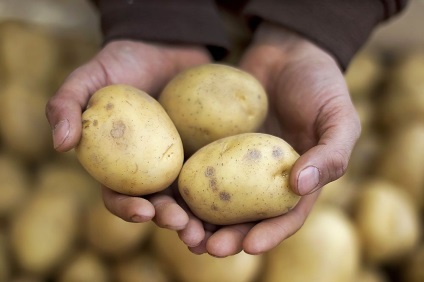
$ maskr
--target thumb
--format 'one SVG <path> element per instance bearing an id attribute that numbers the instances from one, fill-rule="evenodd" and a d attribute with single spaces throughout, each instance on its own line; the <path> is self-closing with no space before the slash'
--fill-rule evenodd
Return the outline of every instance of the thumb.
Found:
<path id="1" fill-rule="evenodd" d="M 75 147 L 79 141 L 82 129 L 81 118 L 82 111 L 84 110 L 91 95 L 105 83 L 102 70 L 93 60 L 85 65 L 77 69 L 72 73 L 68 77 L 63 84 L 58 90 L 55 95 L 50 98 L 45 109 L 47 119 L 52 129 L 52 134 L 54 149 L 60 152 L 65 152 Z"/>
<path id="2" fill-rule="evenodd" d="M 359 120 L 354 118 L 347 122 L 342 122 L 328 130 L 322 135 L 317 145 L 313 147 L 300 156 L 294 165 L 291 172 L 290 179 L 291 186 L 294 192 L 300 195 L 308 195 L 318 190 L 328 183 L 333 181 L 341 177 L 346 172 L 351 154 L 356 142 L 359 137 L 361 130 Z"/>

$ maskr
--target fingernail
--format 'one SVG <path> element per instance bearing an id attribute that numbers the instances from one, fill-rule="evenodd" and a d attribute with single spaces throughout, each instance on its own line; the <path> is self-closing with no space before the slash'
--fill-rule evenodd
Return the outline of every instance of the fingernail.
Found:
<path id="1" fill-rule="evenodd" d="M 61 146 L 65 141 L 68 137 L 70 132 L 70 125 L 68 120 L 63 120 L 59 122 L 54 126 L 52 134 L 53 134 L 53 145 L 55 149 Z"/>
<path id="2" fill-rule="evenodd" d="M 131 221 L 135 223 L 139 223 L 143 222 L 143 218 L 141 216 L 137 215 L 133 215 L 131 218 Z"/>
<path id="3" fill-rule="evenodd" d="M 318 169 L 314 166 L 309 166 L 302 170 L 299 175 L 298 180 L 297 186 L 299 194 L 302 195 L 306 195 L 311 193 L 315 191 L 318 186 L 320 179 L 320 174 Z"/>

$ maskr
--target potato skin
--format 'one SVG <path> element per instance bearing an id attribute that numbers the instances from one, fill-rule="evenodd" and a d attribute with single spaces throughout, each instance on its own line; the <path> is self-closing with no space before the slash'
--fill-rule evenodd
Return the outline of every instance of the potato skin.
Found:
<path id="1" fill-rule="evenodd" d="M 184 155 L 181 139 L 175 127 L 167 114 L 157 101 L 146 93 L 131 86 L 118 84 L 105 87 L 94 93 L 89 102 L 86 110 L 82 115 L 82 135 L 76 150 L 77 158 L 83 166 L 96 180 L 115 191 L 128 195 L 145 195 L 166 189 L 177 177 L 182 166 Z"/>
<path id="2" fill-rule="evenodd" d="M 265 91 L 260 83 L 250 74 L 234 67 L 221 64 L 205 64 L 185 70 L 173 78 L 166 86 L 159 97 L 159 101 L 175 124 L 181 136 L 185 152 L 188 156 L 205 145 L 221 138 L 241 133 L 254 132 L 261 126 L 266 116 L 268 108 L 268 99 Z"/>
<path id="3" fill-rule="evenodd" d="M 183 198 L 195 215 L 207 222 L 219 225 L 227 225 L 254 221 L 284 214 L 296 205 L 300 197 L 292 192 L 289 186 L 289 177 L 292 166 L 299 156 L 290 145 L 282 139 L 271 135 L 260 133 L 244 133 L 220 139 L 201 148 L 186 161 L 181 171 L 178 181 L 179 190 Z"/>

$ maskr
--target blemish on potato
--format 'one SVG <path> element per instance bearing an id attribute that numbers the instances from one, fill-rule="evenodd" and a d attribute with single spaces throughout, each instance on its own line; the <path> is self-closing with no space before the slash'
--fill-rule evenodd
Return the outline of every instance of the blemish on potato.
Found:
<path id="1" fill-rule="evenodd" d="M 114 138 L 120 138 L 124 135 L 126 127 L 124 123 L 120 120 L 113 123 L 113 127 L 110 132 L 110 135 Z"/>
<path id="2" fill-rule="evenodd" d="M 89 127 L 91 123 L 90 120 L 82 120 L 82 127 L 85 129 Z"/>
<path id="3" fill-rule="evenodd" d="M 136 174 L 138 172 L 139 168 L 138 164 L 136 163 L 135 162 L 135 167 L 134 171 L 131 172 L 134 174 Z"/>
<path id="4" fill-rule="evenodd" d="M 279 147 L 273 147 L 272 154 L 272 156 L 276 159 L 280 159 L 282 157 L 283 153 L 282 149 Z"/>
<path id="5" fill-rule="evenodd" d="M 205 171 L 205 176 L 208 177 L 214 177 L 215 175 L 215 171 L 214 167 L 210 166 L 208 166 Z"/>
<path id="6" fill-rule="evenodd" d="M 214 191 L 216 191 L 218 189 L 217 186 L 217 182 L 216 178 L 211 178 L 209 181 L 209 187 Z"/>
<path id="7" fill-rule="evenodd" d="M 226 143 L 222 144 L 221 153 L 220 151 L 220 156 L 222 156 L 232 147 L 230 146 L 229 146 L 228 142 L 224 142 Z"/>
<path id="8" fill-rule="evenodd" d="M 97 126 L 98 124 L 98 120 L 94 120 L 93 122 L 93 126 Z"/>
<path id="9" fill-rule="evenodd" d="M 184 195 L 189 196 L 190 196 L 190 193 L 188 188 L 187 187 L 183 187 L 182 192 L 183 190 Z"/>
<path id="10" fill-rule="evenodd" d="M 225 201 L 230 201 L 231 199 L 231 195 L 227 192 L 224 191 L 219 193 L 220 200 Z"/>
<path id="11" fill-rule="evenodd" d="M 107 109 L 108 111 L 113 109 L 114 108 L 114 104 L 110 103 L 108 103 L 105 107 L 106 111 Z"/>
<path id="12" fill-rule="evenodd" d="M 244 159 L 249 160 L 257 160 L 261 158 L 262 157 L 261 153 L 262 152 L 257 149 L 249 149 L 247 153 L 245 154 Z"/>
<path id="13" fill-rule="evenodd" d="M 218 211 L 218 207 L 214 204 L 211 205 L 211 210 Z"/>
<path id="14" fill-rule="evenodd" d="M 162 160 L 165 156 L 170 157 L 172 154 L 171 149 L 174 145 L 173 142 L 172 145 L 171 143 L 162 155 Z"/>

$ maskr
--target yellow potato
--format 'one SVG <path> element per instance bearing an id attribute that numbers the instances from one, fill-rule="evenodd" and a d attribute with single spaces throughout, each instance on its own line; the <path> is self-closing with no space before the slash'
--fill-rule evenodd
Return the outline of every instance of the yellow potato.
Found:
<path id="1" fill-rule="evenodd" d="M 0 42 L 0 60 L 3 64 L 6 74 L 8 78 L 17 78 L 28 81 L 34 84 L 49 83 L 58 65 L 60 52 L 57 40 L 49 31 L 38 26 L 29 24 L 22 21 L 2 21 L 0 24 L 0 36 L 2 39 Z"/>
<path id="2" fill-rule="evenodd" d="M 322 189 L 319 197 L 316 204 L 322 204 L 334 206 L 339 208 L 346 212 L 350 212 L 353 208 L 354 202 L 358 195 L 357 183 L 347 174 L 346 174 L 336 180 L 325 185 Z"/>
<path id="3" fill-rule="evenodd" d="M 99 198 L 88 211 L 85 224 L 86 229 L 85 232 L 86 240 L 90 246 L 102 254 L 109 257 L 119 257 L 135 251 L 149 236 L 152 229 L 153 223 L 148 222 L 144 223 L 137 223 L 127 222 L 109 212 L 105 207 L 102 201 Z"/>
<path id="4" fill-rule="evenodd" d="M 87 108 L 82 115 L 82 137 L 76 149 L 77 156 L 80 162 L 91 175 L 102 184 L 120 193 L 130 195 L 144 195 L 164 190 L 177 178 L 183 163 L 184 155 L 181 139 L 175 127 L 169 117 L 157 101 L 146 93 L 128 85 L 112 85 L 103 88 L 94 93 L 89 102 Z"/>
<path id="5" fill-rule="evenodd" d="M 49 91 L 45 87 L 39 86 L 36 87 L 21 80 L 11 80 L 3 86 L 0 92 L 0 136 L 6 148 L 24 160 L 32 162 L 38 162 L 46 159 L 53 152 L 53 148 L 51 139 L 51 130 L 45 116 L 45 106 L 48 100 Z"/>
<path id="6" fill-rule="evenodd" d="M 424 113 L 424 52 L 413 52 L 403 57 L 399 57 L 399 63 L 394 65 L 391 75 L 387 77 L 388 82 L 385 92 L 388 92 L 382 98 L 378 108 L 379 112 L 378 118 L 381 125 L 390 130 L 402 126 L 406 125 L 416 120 L 423 121 Z"/>
<path id="7" fill-rule="evenodd" d="M 271 135 L 259 133 L 246 133 L 223 138 L 207 145 L 199 150 L 188 159 L 182 168 L 178 182 L 179 190 L 183 198 L 194 213 L 200 218 L 210 223 L 223 225 L 254 221 L 284 214 L 296 205 L 300 197 L 293 193 L 289 187 L 289 177 L 292 166 L 299 156 L 290 145 L 280 138 Z"/>
<path id="8" fill-rule="evenodd" d="M 1 193 L 0 202 L 0 219 L 9 217 L 23 205 L 30 194 L 31 189 L 29 173 L 26 169 L 24 165 L 11 156 L 3 153 L 0 153 L 0 189 Z"/>
<path id="9" fill-rule="evenodd" d="M 359 100 L 370 97 L 376 89 L 380 82 L 383 76 L 382 60 L 378 55 L 368 51 L 366 52 L 358 53 L 353 59 L 345 75 L 346 82 L 348 86 L 351 96 L 354 101 Z"/>
<path id="10" fill-rule="evenodd" d="M 43 276 L 49 273 L 65 260 L 70 253 L 75 248 L 80 213 L 74 200 L 65 194 L 57 193 L 37 192 L 17 214 L 11 224 L 11 231 L 10 236 L 11 246 L 18 265 L 22 270 L 29 273 Z"/>
<path id="11" fill-rule="evenodd" d="M 116 265 L 114 265 L 113 272 L 115 279 L 114 281 L 125 282 L 169 282 L 174 281 L 166 271 L 164 265 L 160 263 L 156 256 L 149 254 L 145 252 L 140 252 L 135 255 L 123 258 L 116 262 Z"/>
<path id="12" fill-rule="evenodd" d="M 159 98 L 160 102 L 175 124 L 182 138 L 186 155 L 190 155 L 203 146 L 222 137 L 248 132 L 255 132 L 262 124 L 267 114 L 268 104 L 267 96 L 261 84 L 251 75 L 234 67 L 218 64 L 205 64 L 187 70 L 179 74 L 166 85 Z"/>
<path id="13" fill-rule="evenodd" d="M 337 208 L 326 206 L 316 206 L 301 229 L 295 234 L 267 253 L 267 262 L 261 282 L 279 282 L 283 281 L 298 282 L 312 281 L 315 282 L 354 282 L 360 266 L 360 248 L 358 239 L 353 224 L 347 216 Z"/>
<path id="14" fill-rule="evenodd" d="M 97 254 L 91 250 L 81 250 L 69 260 L 61 270 L 56 281 L 61 282 L 85 282 L 98 281 L 103 282 L 112 281 L 106 262 Z"/>
<path id="15" fill-rule="evenodd" d="M 165 264 L 169 269 L 170 273 L 176 278 L 176 281 L 191 282 L 215 282 L 219 281 L 226 282 L 247 282 L 262 281 L 257 279 L 264 265 L 264 255 L 250 255 L 242 251 L 235 255 L 222 258 L 217 258 L 207 254 L 197 255 L 190 252 L 187 247 L 179 238 L 176 232 L 171 230 L 156 227 L 152 239 L 152 247 L 159 260 Z"/>
<path id="16" fill-rule="evenodd" d="M 80 166 L 71 165 L 64 162 L 54 161 L 50 161 L 39 166 L 35 176 L 37 181 L 36 188 L 42 191 L 53 193 L 59 193 L 68 195 L 68 197 L 74 198 L 79 205 L 84 208 L 91 205 L 94 199 L 98 197 L 100 193 L 99 187 L 99 183 L 96 181 Z"/>
<path id="17" fill-rule="evenodd" d="M 419 216 L 410 197 L 403 187 L 395 185 L 385 179 L 376 178 L 374 179 L 369 179 L 362 184 L 359 197 L 355 209 L 355 225 L 363 245 L 364 257 L 368 262 L 378 264 L 398 261 L 414 250 L 418 243 L 420 236 L 420 231 Z"/>
<path id="18" fill-rule="evenodd" d="M 382 149 L 380 158 L 376 170 L 376 174 L 382 178 L 389 180 L 398 185 L 410 195 L 417 206 L 424 209 L 424 175 L 422 169 L 424 166 L 424 154 L 421 153 L 424 146 L 424 122 L 410 122 L 410 123 L 394 131 L 388 136 L 386 146 Z"/>

